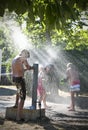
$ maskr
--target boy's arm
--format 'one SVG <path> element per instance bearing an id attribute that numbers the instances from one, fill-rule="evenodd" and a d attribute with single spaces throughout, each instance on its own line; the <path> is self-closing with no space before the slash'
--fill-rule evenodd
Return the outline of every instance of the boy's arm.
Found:
<path id="1" fill-rule="evenodd" d="M 34 69 L 34 67 L 29 65 L 26 59 L 24 62 L 24 67 L 25 65 L 24 70 L 27 71 L 25 70 L 30 70 Z"/>
<path id="2" fill-rule="evenodd" d="M 66 78 L 62 79 L 61 82 L 67 82 L 69 78 L 69 71 L 67 69 L 66 74 Z"/>

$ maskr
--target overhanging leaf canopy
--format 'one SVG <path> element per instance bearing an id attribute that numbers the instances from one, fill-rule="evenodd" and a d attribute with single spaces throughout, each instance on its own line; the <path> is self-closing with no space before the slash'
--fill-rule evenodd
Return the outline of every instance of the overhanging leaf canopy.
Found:
<path id="1" fill-rule="evenodd" d="M 85 11 L 88 9 L 88 0 L 0 0 L 0 16 L 3 16 L 6 8 L 7 9 L 11 12 L 14 11 L 19 15 L 22 15 L 27 12 L 28 12 L 28 15 L 29 19 L 33 21 L 33 22 L 37 19 L 35 18 L 40 18 L 40 22 L 43 24 L 44 24 L 49 28 L 62 28 L 68 20 L 74 21 L 78 19 L 79 19 L 80 15 L 80 12 Z"/>

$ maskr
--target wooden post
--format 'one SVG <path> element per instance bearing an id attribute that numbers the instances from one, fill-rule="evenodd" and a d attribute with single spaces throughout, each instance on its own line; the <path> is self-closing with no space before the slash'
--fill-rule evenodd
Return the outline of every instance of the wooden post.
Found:
<path id="1" fill-rule="evenodd" d="M 33 64 L 34 69 L 33 78 L 33 82 L 32 95 L 32 105 L 34 109 L 36 109 L 37 97 L 37 92 L 38 78 L 38 64 Z"/>

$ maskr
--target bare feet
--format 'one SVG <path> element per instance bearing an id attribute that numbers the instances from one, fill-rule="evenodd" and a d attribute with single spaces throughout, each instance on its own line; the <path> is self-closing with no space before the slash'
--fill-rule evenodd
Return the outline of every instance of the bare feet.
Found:
<path id="1" fill-rule="evenodd" d="M 17 108 L 19 106 L 15 105 L 11 108 Z"/>
<path id="2" fill-rule="evenodd" d="M 75 109 L 71 106 L 66 107 L 68 108 L 68 111 L 75 111 Z"/>
<path id="3" fill-rule="evenodd" d="M 46 106 L 45 110 L 46 109 L 50 109 L 52 107 L 50 106 Z"/>
<path id="4" fill-rule="evenodd" d="M 67 107 L 68 109 L 72 107 L 70 106 Z"/>
<path id="5" fill-rule="evenodd" d="M 69 111 L 75 111 L 75 109 L 74 108 L 70 108 L 70 109 L 67 110 Z"/>

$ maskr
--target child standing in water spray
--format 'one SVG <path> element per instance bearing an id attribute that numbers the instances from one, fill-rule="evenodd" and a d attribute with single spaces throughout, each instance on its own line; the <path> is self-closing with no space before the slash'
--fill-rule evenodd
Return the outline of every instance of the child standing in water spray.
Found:
<path id="1" fill-rule="evenodd" d="M 42 81 L 44 77 L 44 72 L 43 74 L 44 69 L 43 66 L 40 66 L 39 68 L 38 81 L 37 93 L 39 102 L 41 103 L 43 100 L 44 108 L 46 108 L 46 92 L 43 86 L 43 81 Z"/>
<path id="2" fill-rule="evenodd" d="M 26 70 L 30 70 L 34 68 L 28 64 L 27 59 L 28 58 L 30 58 L 30 54 L 28 50 L 25 49 L 21 51 L 20 54 L 15 57 L 12 62 L 12 77 L 13 81 L 17 88 L 17 91 L 15 104 L 14 108 L 17 108 L 17 112 L 16 121 L 19 122 L 23 120 L 22 117 L 22 112 L 24 105 L 24 104 L 26 97 L 26 89 L 24 77 L 24 74 Z M 25 69 L 24 67 L 25 65 Z"/>
<path id="3" fill-rule="evenodd" d="M 71 99 L 71 103 L 69 107 L 68 106 L 69 111 L 74 111 L 75 109 L 75 94 L 79 92 L 80 90 L 80 83 L 78 71 L 75 65 L 71 63 L 68 63 L 67 66 L 66 75 L 67 79 L 66 77 L 65 81 L 68 80 L 70 85 L 70 89 Z"/>

